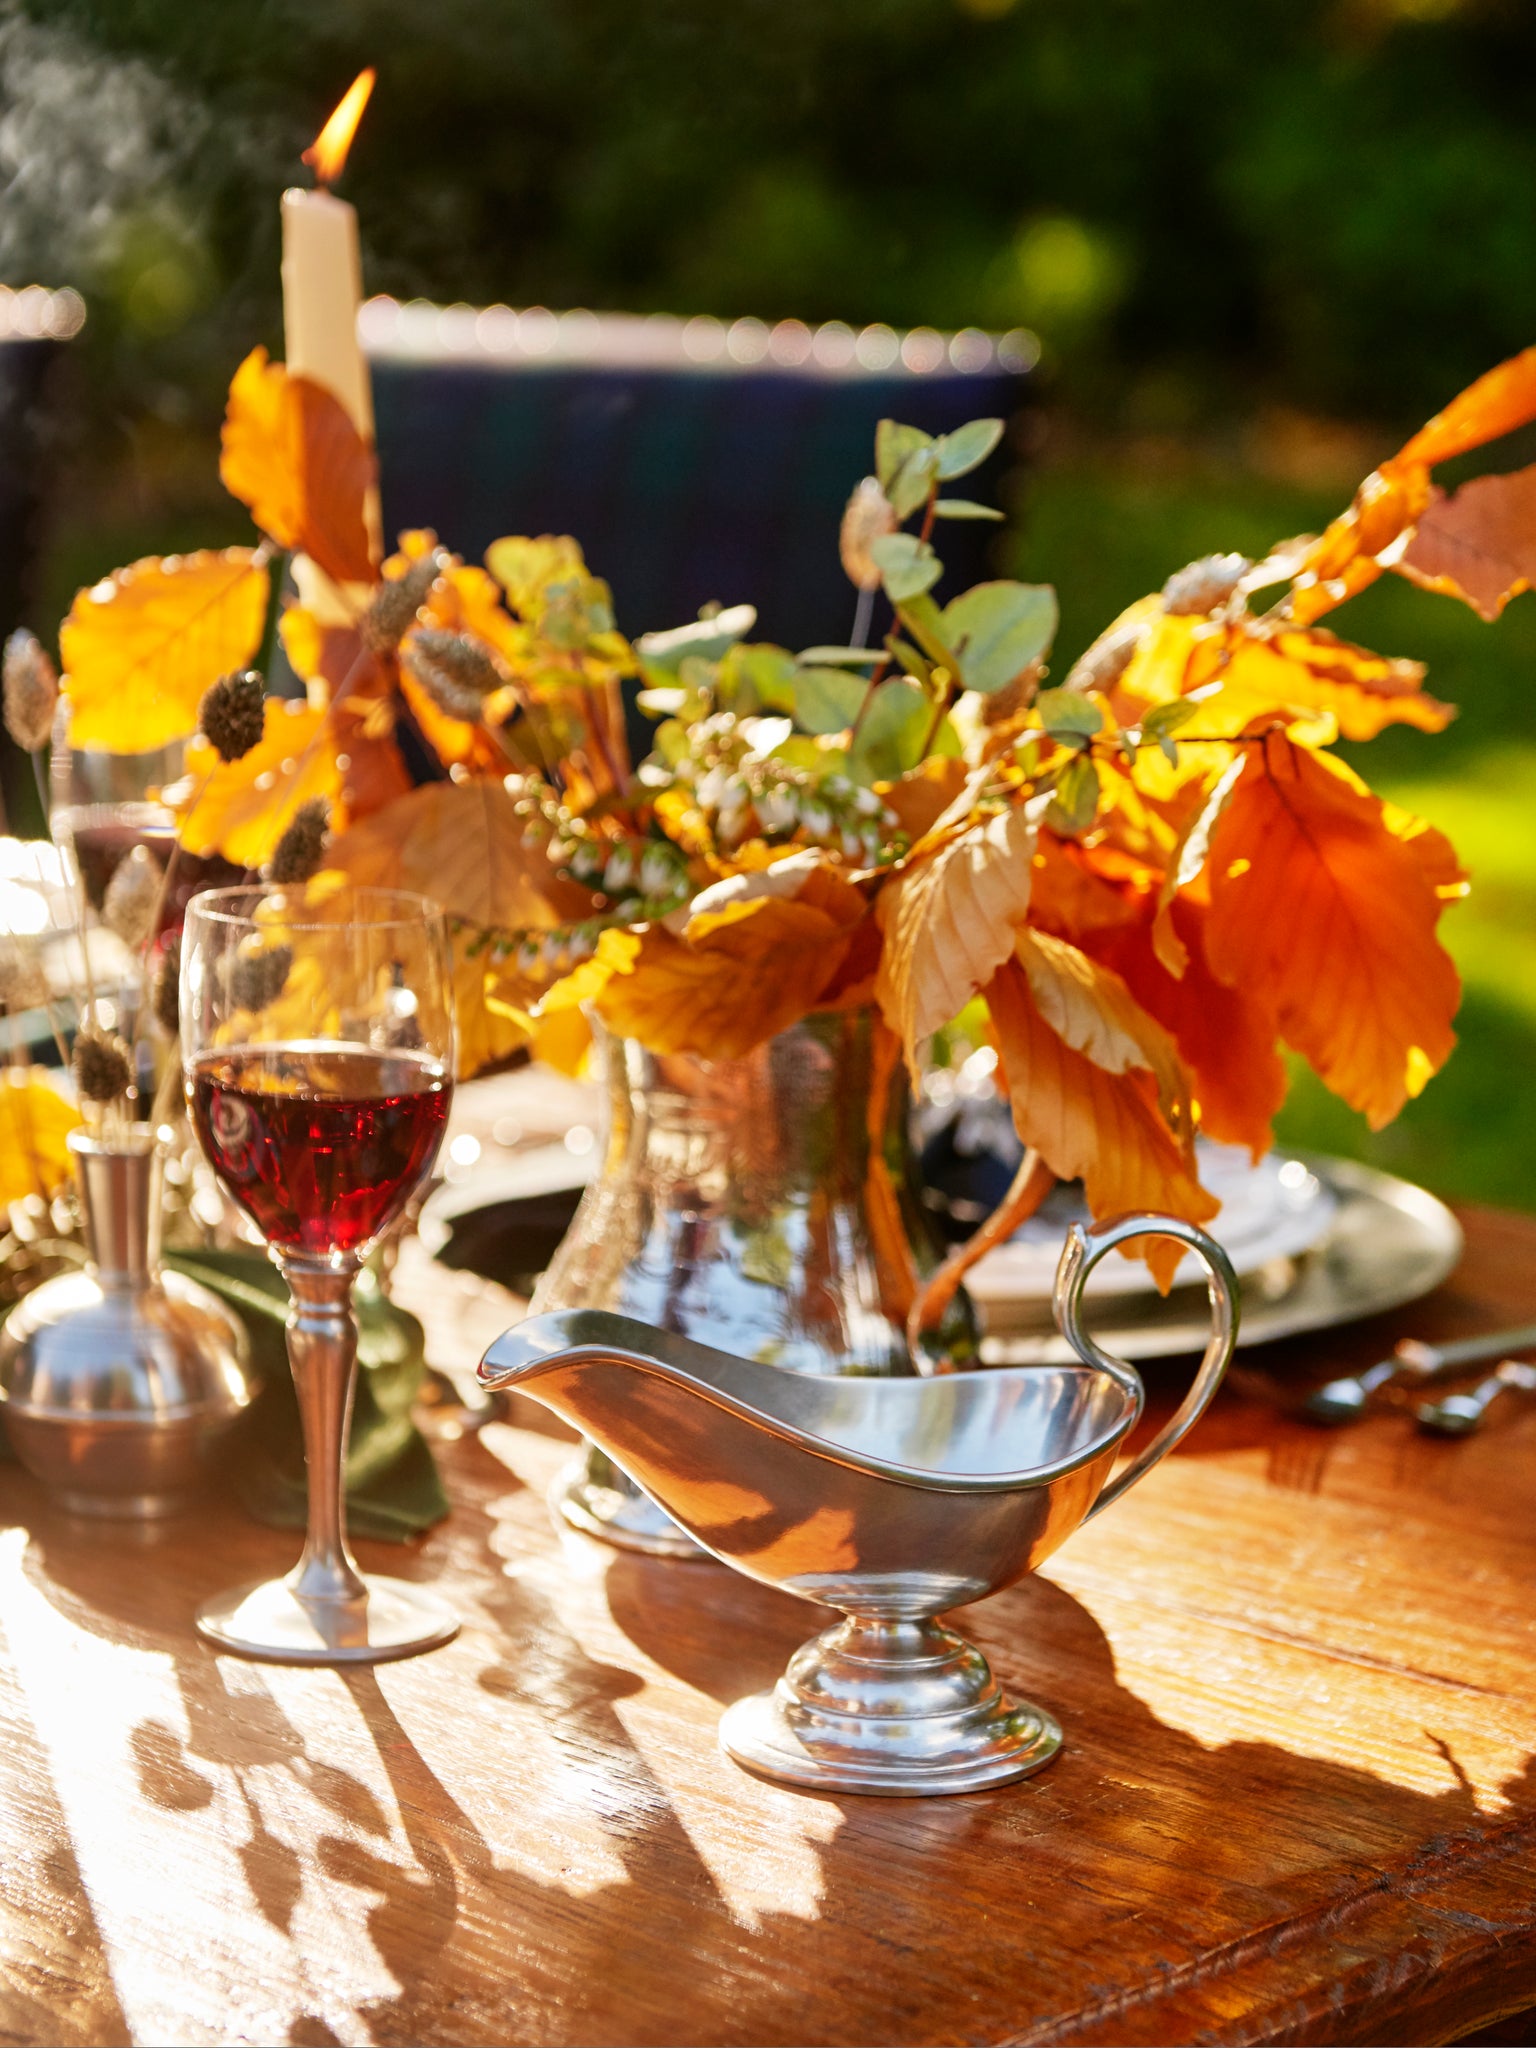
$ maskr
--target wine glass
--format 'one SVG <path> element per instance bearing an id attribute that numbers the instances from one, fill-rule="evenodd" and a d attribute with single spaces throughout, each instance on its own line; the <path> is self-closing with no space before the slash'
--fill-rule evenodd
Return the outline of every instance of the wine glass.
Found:
<path id="1" fill-rule="evenodd" d="M 456 1634 L 458 1620 L 431 1595 L 400 1579 L 360 1575 L 346 1544 L 344 1476 L 356 1367 L 352 1282 L 370 1248 L 428 1174 L 441 1141 L 451 1095 L 454 1047 L 449 958 L 442 912 L 420 896 L 392 889 L 234 887 L 201 892 L 188 905 L 182 947 L 180 1006 L 186 1093 L 196 1136 L 225 1189 L 260 1231 L 290 1287 L 288 1349 L 301 1415 L 308 1472 L 308 1531 L 300 1563 L 288 1577 L 243 1586 L 212 1597 L 197 1613 L 199 1632 L 221 1648 L 270 1661 L 309 1664 L 375 1663 L 439 1646 Z"/>

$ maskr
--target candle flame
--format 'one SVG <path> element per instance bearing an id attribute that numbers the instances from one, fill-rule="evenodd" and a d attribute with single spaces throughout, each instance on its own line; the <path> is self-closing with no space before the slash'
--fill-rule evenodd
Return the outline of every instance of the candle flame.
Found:
<path id="1" fill-rule="evenodd" d="M 372 66 L 361 72 L 327 120 L 312 146 L 303 153 L 302 160 L 313 167 L 319 185 L 329 186 L 339 178 L 344 168 L 349 150 L 375 82 L 376 72 Z"/>

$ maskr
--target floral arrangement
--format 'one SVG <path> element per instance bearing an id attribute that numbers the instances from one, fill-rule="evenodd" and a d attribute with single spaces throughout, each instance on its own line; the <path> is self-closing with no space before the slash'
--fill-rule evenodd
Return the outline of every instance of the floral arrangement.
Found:
<path id="1" fill-rule="evenodd" d="M 1445 837 L 1372 793 L 1331 748 L 1401 722 L 1435 733 L 1453 713 L 1424 691 L 1422 666 L 1350 645 L 1319 621 L 1388 568 L 1495 615 L 1533 572 L 1521 517 L 1536 471 L 1436 490 L 1431 469 L 1536 417 L 1536 349 L 1477 381 L 1375 473 L 1322 536 L 1192 563 L 1113 622 L 1059 682 L 1046 671 L 1057 611 L 1050 588 L 997 579 L 937 602 L 942 522 L 993 515 L 945 490 L 989 456 L 1002 424 L 984 419 L 939 439 L 887 420 L 843 523 L 842 554 L 865 620 L 881 595 L 891 622 L 880 644 L 789 650 L 753 640 L 748 606 L 631 643 L 617 630 L 607 589 L 570 538 L 503 538 L 476 566 L 416 532 L 382 557 L 372 451 L 328 391 L 253 353 L 232 383 L 220 471 L 259 529 L 250 547 L 139 562 L 78 595 L 60 636 L 73 742 L 124 749 L 189 739 L 176 806 L 181 847 L 319 890 L 330 874 L 418 889 L 443 903 L 454 934 L 463 1072 L 479 1070 L 527 1046 L 570 1067 L 582 1057 L 589 1015 L 663 1053 L 738 1056 L 812 1010 L 872 1005 L 908 1063 L 968 1003 L 983 1003 L 1027 1156 L 1008 1222 L 1058 1177 L 1082 1179 L 1095 1214 L 1151 1206 L 1203 1221 L 1217 1206 L 1198 1181 L 1194 1132 L 1262 1152 L 1285 1090 L 1284 1043 L 1378 1127 L 1448 1058 L 1460 989 L 1436 921 L 1466 882 Z M 238 679 L 260 652 L 287 556 L 298 588 L 275 625 L 307 697 L 283 702 Z M 632 676 L 656 725 L 653 752 L 630 762 L 619 686 Z"/>

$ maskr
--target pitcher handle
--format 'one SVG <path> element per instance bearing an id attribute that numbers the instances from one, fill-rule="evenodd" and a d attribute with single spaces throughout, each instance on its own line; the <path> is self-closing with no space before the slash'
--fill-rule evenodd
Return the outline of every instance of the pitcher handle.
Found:
<path id="1" fill-rule="evenodd" d="M 1171 1216 L 1138 1212 L 1089 1228 L 1075 1222 L 1069 1229 L 1055 1284 L 1054 1305 L 1058 1327 L 1077 1355 L 1135 1393 L 1139 1404 L 1145 1393 L 1136 1368 L 1105 1353 L 1082 1326 L 1083 1291 L 1089 1274 L 1102 1257 L 1128 1240 L 1149 1235 L 1172 1237 L 1193 1249 L 1207 1269 L 1213 1328 L 1197 1374 L 1180 1408 L 1150 1443 L 1104 1487 L 1088 1514 L 1090 1518 L 1122 1496 L 1183 1439 L 1205 1410 L 1221 1382 L 1235 1346 L 1239 1322 L 1238 1281 L 1224 1249 L 1198 1227 Z"/>

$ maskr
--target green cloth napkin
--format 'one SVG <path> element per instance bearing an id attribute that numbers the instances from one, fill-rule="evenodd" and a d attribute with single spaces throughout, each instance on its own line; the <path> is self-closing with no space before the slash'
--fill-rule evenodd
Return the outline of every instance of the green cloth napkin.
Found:
<path id="1" fill-rule="evenodd" d="M 346 1471 L 348 1526 L 353 1534 L 403 1542 L 447 1516 L 449 1504 L 429 1446 L 412 1421 L 411 1408 L 425 1377 L 424 1336 L 418 1319 L 388 1301 L 372 1269 L 364 1268 L 355 1287 L 359 1364 Z M 165 1264 L 216 1292 L 241 1318 L 250 1336 L 252 1363 L 261 1385 L 232 1452 L 232 1474 L 243 1505 L 256 1519 L 283 1528 L 305 1526 L 307 1493 L 300 1419 L 286 1352 L 287 1287 L 277 1269 L 260 1253 L 200 1251 L 166 1253 Z"/>

